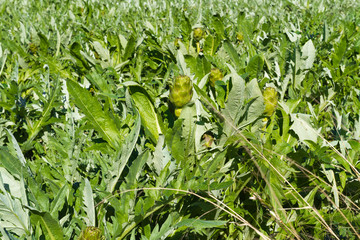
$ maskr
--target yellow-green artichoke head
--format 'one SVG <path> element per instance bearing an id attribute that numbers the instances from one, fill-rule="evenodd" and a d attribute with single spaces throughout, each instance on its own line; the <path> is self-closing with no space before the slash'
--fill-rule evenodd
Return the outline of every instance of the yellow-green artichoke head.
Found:
<path id="1" fill-rule="evenodd" d="M 263 94 L 265 106 L 264 115 L 268 117 L 270 117 L 275 111 L 277 105 L 278 99 L 278 95 L 275 89 L 271 87 L 267 87 L 264 91 Z"/>
<path id="2" fill-rule="evenodd" d="M 180 38 L 176 38 L 174 42 L 174 44 L 177 49 L 180 48 L 180 44 L 179 43 L 183 40 Z"/>
<path id="3" fill-rule="evenodd" d="M 175 116 L 178 117 L 180 116 L 182 109 L 183 108 L 176 108 L 174 112 Z"/>
<path id="4" fill-rule="evenodd" d="M 91 226 L 88 227 L 82 231 L 80 237 L 79 236 L 78 240 L 100 240 L 104 239 L 104 237 L 101 230 L 99 228 Z"/>
<path id="5" fill-rule="evenodd" d="M 221 81 L 223 79 L 223 75 L 221 71 L 219 70 L 221 69 L 216 68 L 212 68 L 209 76 L 209 82 L 212 87 L 216 86 L 215 85 L 216 80 L 217 81 Z"/>
<path id="6" fill-rule="evenodd" d="M 204 133 L 202 137 L 203 143 L 204 141 L 204 146 L 207 148 L 211 148 L 212 145 L 214 141 L 214 137 L 212 133 Z"/>
<path id="7" fill-rule="evenodd" d="M 175 78 L 173 82 L 172 86 L 170 86 L 170 91 L 169 98 L 170 102 L 174 105 L 176 109 L 180 109 L 189 102 L 192 98 L 193 93 L 192 84 L 190 77 L 184 75 L 180 75 Z M 180 115 L 181 110 L 177 110 L 178 114 Z M 175 113 L 176 115 L 176 110 Z"/>
<path id="8" fill-rule="evenodd" d="M 242 32 L 238 32 L 236 35 L 237 40 L 240 42 L 242 42 L 244 39 L 243 33 Z"/>
<path id="9" fill-rule="evenodd" d="M 198 42 L 204 37 L 204 33 L 205 33 L 203 29 L 201 28 L 195 28 L 193 31 L 193 37 L 196 42 Z"/>

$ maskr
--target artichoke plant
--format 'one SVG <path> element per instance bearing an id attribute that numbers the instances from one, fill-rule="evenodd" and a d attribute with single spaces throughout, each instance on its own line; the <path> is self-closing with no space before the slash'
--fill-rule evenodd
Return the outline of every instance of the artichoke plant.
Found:
<path id="1" fill-rule="evenodd" d="M 88 227 L 82 231 L 80 237 L 79 236 L 78 240 L 100 240 L 104 239 L 104 237 L 101 230 L 99 228 L 91 226 Z"/>
<path id="2" fill-rule="evenodd" d="M 184 75 L 180 75 L 175 78 L 173 82 L 172 86 L 170 86 L 170 92 L 169 99 L 171 103 L 175 106 L 175 114 L 178 118 L 184 105 L 186 105 L 191 100 L 193 93 L 192 85 L 190 77 Z"/>
<path id="3" fill-rule="evenodd" d="M 216 68 L 212 68 L 209 76 L 209 82 L 212 87 L 216 86 L 215 85 L 215 82 L 218 81 L 222 80 L 223 79 L 223 75 L 221 71 L 219 70 L 221 69 Z"/>
<path id="4" fill-rule="evenodd" d="M 277 105 L 278 99 L 278 95 L 275 89 L 271 87 L 267 87 L 264 91 L 263 93 L 265 106 L 264 114 L 265 116 L 270 117 L 274 112 Z"/>
<path id="5" fill-rule="evenodd" d="M 193 37 L 196 42 L 199 42 L 204 36 L 204 30 L 201 28 L 195 28 L 193 31 Z"/>

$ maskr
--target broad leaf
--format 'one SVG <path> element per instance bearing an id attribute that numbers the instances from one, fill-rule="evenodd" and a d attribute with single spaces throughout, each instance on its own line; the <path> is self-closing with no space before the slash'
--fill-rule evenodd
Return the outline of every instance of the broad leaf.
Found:
<path id="1" fill-rule="evenodd" d="M 82 111 L 86 116 L 91 124 L 101 135 L 113 148 L 117 148 L 121 145 L 120 140 L 119 131 L 114 121 L 102 108 L 98 100 L 94 97 L 85 89 L 81 87 L 75 82 L 71 80 L 67 80 L 67 88 L 75 103 Z"/>
<path id="2" fill-rule="evenodd" d="M 158 139 L 161 132 L 160 126 L 158 120 L 158 118 L 153 105 L 146 91 L 146 90 L 139 86 L 129 86 L 131 95 L 139 112 L 141 117 L 142 125 L 144 126 L 145 130 L 149 135 L 149 136 L 155 144 L 156 143 Z"/>

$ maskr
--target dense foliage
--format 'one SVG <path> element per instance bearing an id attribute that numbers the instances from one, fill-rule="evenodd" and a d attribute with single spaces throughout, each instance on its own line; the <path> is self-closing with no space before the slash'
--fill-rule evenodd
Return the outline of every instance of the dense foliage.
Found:
<path id="1" fill-rule="evenodd" d="M 0 0 L 0 237 L 4 239 L 242 239 L 360 239 L 360 69 L 360 22 L 357 1 L 313 0 L 245 1 L 184 0 L 180 1 L 146 0 L 76 0 L 72 1 L 48 0 Z"/>

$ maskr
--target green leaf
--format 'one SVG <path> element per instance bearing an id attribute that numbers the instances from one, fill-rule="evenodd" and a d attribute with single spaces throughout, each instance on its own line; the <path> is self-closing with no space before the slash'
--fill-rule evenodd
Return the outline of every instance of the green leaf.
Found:
<path id="1" fill-rule="evenodd" d="M 96 131 L 98 131 L 101 135 L 113 148 L 117 149 L 121 145 L 120 140 L 119 131 L 113 119 L 105 112 L 103 110 L 100 104 L 96 98 L 92 96 L 87 90 L 81 87 L 75 82 L 71 80 L 67 80 L 67 88 L 75 103 L 82 111 L 88 119 L 90 123 Z"/>
<path id="2" fill-rule="evenodd" d="M 151 161 L 155 170 L 158 175 L 160 175 L 161 172 L 165 167 L 171 159 L 171 156 L 167 148 L 168 147 L 164 147 L 164 143 L 165 139 L 164 135 L 160 135 L 159 138 L 158 142 L 155 148 L 155 150 L 153 154 L 154 155 Z"/>
<path id="3" fill-rule="evenodd" d="M 207 35 L 209 36 L 206 36 L 203 49 L 205 54 L 208 55 L 213 56 L 215 53 L 218 47 L 219 47 L 220 41 L 219 37 L 217 36 Z"/>
<path id="4" fill-rule="evenodd" d="M 301 50 L 302 54 L 301 57 L 302 61 L 302 65 L 299 67 L 302 69 L 309 69 L 312 67 L 315 60 L 316 51 L 312 41 L 310 40 L 304 44 L 304 45 Z"/>
<path id="5" fill-rule="evenodd" d="M 19 182 L 13 178 L 6 169 L 1 168 L 0 175 L 0 226 L 4 227 L 6 230 L 21 236 L 25 234 L 29 234 L 30 220 L 28 210 L 24 209 L 23 204 L 27 204 L 27 201 L 24 184 L 24 180 L 22 177 Z M 18 199 L 21 197 L 22 202 Z M 24 194 L 26 196 L 18 196 Z"/>
<path id="6" fill-rule="evenodd" d="M 238 120 L 240 116 L 239 115 L 242 106 L 243 106 L 245 98 L 245 81 L 237 74 L 233 68 L 230 69 L 232 69 L 231 78 L 231 88 L 225 105 L 225 109 L 223 111 L 225 115 L 231 119 L 228 120 L 233 121 Z"/>
<path id="7" fill-rule="evenodd" d="M 183 120 L 182 125 L 182 137 L 185 151 L 185 155 L 186 163 L 187 164 L 192 161 L 194 161 L 195 145 L 196 120 L 197 115 L 196 111 L 196 107 L 195 104 L 187 104 L 182 110 L 179 119 Z M 184 161 L 183 164 L 185 163 Z"/>
<path id="8" fill-rule="evenodd" d="M 83 208 L 86 213 L 85 221 L 86 221 L 87 226 L 95 226 L 96 222 L 95 214 L 95 210 L 93 196 L 93 192 L 89 181 L 86 177 L 85 179 L 85 185 L 83 193 L 83 200 L 84 206 Z"/>
<path id="9" fill-rule="evenodd" d="M 244 126 L 248 124 L 253 122 L 261 116 L 262 116 L 265 108 L 263 95 L 258 85 L 258 83 L 256 79 L 254 79 L 246 85 L 246 89 L 245 94 L 247 99 L 251 100 L 248 104 L 248 105 L 240 123 L 240 125 Z"/>
<path id="10" fill-rule="evenodd" d="M 104 48 L 101 44 L 100 42 L 96 41 L 94 41 L 93 44 L 95 51 L 98 53 L 102 60 L 104 60 L 110 62 L 110 57 L 109 50 Z"/>
<path id="11" fill-rule="evenodd" d="M 224 226 L 227 222 L 227 221 L 208 220 L 195 219 L 189 218 L 191 219 L 187 219 L 183 220 L 175 225 L 175 227 L 179 228 L 184 226 L 193 228 L 198 229 L 208 228 L 212 228 Z"/>
<path id="12" fill-rule="evenodd" d="M 69 185 L 67 184 L 65 184 L 58 192 L 55 197 L 52 201 L 50 207 L 51 212 L 50 213 L 55 219 L 58 218 L 58 212 L 61 211 L 64 206 L 66 199 L 67 195 L 69 192 Z"/>
<path id="13" fill-rule="evenodd" d="M 45 35 L 40 32 L 38 32 L 37 35 L 39 36 L 40 40 L 40 49 L 41 47 L 42 51 L 47 52 L 50 44 L 49 45 L 49 40 L 47 39 Z"/>
<path id="14" fill-rule="evenodd" d="M 291 114 L 291 119 L 293 123 L 290 129 L 294 131 L 298 136 L 301 142 L 302 141 L 309 140 L 315 142 L 316 144 L 320 129 L 316 130 L 311 126 L 310 119 L 310 115 L 302 114 L 299 113 L 295 114 Z"/>
<path id="15" fill-rule="evenodd" d="M 27 165 L 26 164 L 26 160 L 17 141 L 13 134 L 9 131 L 11 130 L 6 129 L 8 137 L 9 140 L 16 152 L 17 158 L 19 159 L 23 166 Z"/>
<path id="16" fill-rule="evenodd" d="M 123 61 L 127 60 L 127 59 L 131 57 L 134 52 L 136 47 L 136 39 L 133 37 L 135 36 L 131 36 L 129 40 L 128 39 L 127 43 L 123 56 Z"/>
<path id="17" fill-rule="evenodd" d="M 233 46 L 231 42 L 227 40 L 225 40 L 223 44 L 226 51 L 230 57 L 231 61 L 232 60 L 234 67 L 235 65 L 236 70 L 238 70 L 241 65 L 241 61 L 238 53 L 234 47 Z"/>
<path id="18" fill-rule="evenodd" d="M 55 102 L 56 99 L 60 91 L 60 83 L 59 79 L 56 79 L 55 82 L 54 88 L 51 93 L 49 99 L 46 100 L 43 111 L 42 117 L 30 128 L 30 133 L 28 138 L 24 144 L 23 145 L 23 150 L 25 151 L 29 150 L 33 147 L 32 142 L 41 130 L 43 126 L 45 126 L 49 124 L 49 120 L 51 113 L 52 109 L 54 108 Z"/>
<path id="19" fill-rule="evenodd" d="M 54 219 L 49 212 L 41 212 L 36 210 L 30 209 L 31 213 L 32 213 L 31 218 L 33 225 L 40 223 L 47 239 L 56 240 L 60 240 L 64 239 L 62 229 L 59 224 L 59 222 Z"/>
<path id="20" fill-rule="evenodd" d="M 78 65 L 82 66 L 87 69 L 90 69 L 90 67 L 88 63 L 82 55 L 81 52 L 82 47 L 81 46 L 78 42 L 74 42 L 70 47 L 70 52 L 73 57 L 75 57 L 76 61 L 77 61 Z"/>
<path id="21" fill-rule="evenodd" d="M 342 36 L 340 41 L 338 45 L 336 46 L 335 51 L 332 55 L 332 64 L 334 68 L 335 68 L 339 67 L 340 63 L 342 60 L 345 54 L 347 47 L 347 39 L 345 35 L 343 36 Z"/>
<path id="22" fill-rule="evenodd" d="M 179 163 L 185 162 L 186 157 L 185 156 L 185 145 L 184 140 L 182 137 L 182 125 L 183 119 L 179 119 L 175 121 L 174 126 L 170 129 L 169 130 L 166 135 L 167 145 L 169 146 L 172 157 L 174 157 L 178 163 L 181 162 Z"/>
<path id="23" fill-rule="evenodd" d="M 129 172 L 125 179 L 127 180 L 128 186 L 132 187 L 136 182 L 141 173 L 143 168 L 149 157 L 150 156 L 149 151 L 145 151 L 134 160 L 131 165 L 129 169 Z"/>
<path id="24" fill-rule="evenodd" d="M 111 173 L 110 177 L 112 178 L 109 183 L 108 186 L 108 190 L 109 192 L 113 192 L 117 182 L 121 176 L 122 173 L 134 149 L 139 136 L 141 125 L 141 120 L 140 115 L 135 108 L 135 112 L 137 115 L 135 122 L 135 124 L 130 133 L 125 140 L 125 141 L 118 153 L 121 154 L 117 159 L 117 161 L 113 164 L 113 168 L 111 169 Z"/>
<path id="25" fill-rule="evenodd" d="M 246 68 L 246 71 L 249 75 L 250 80 L 254 78 L 260 78 L 260 75 L 263 69 L 264 61 L 263 56 L 262 56 L 258 54 L 251 58 Z"/>
<path id="26" fill-rule="evenodd" d="M 231 186 L 234 182 L 232 181 L 226 181 L 228 182 L 224 182 L 218 183 L 219 182 L 214 182 L 210 184 L 210 190 L 216 190 L 225 189 Z"/>
<path id="27" fill-rule="evenodd" d="M 225 38 L 224 34 L 225 32 L 225 28 L 223 24 L 223 21 L 219 15 L 215 15 L 213 18 L 212 24 L 217 34 L 223 39 Z"/>
<path id="28" fill-rule="evenodd" d="M 166 237 L 174 231 L 174 226 L 172 226 L 172 218 L 170 214 L 167 219 L 162 225 L 159 231 L 159 227 L 158 223 L 152 232 L 150 237 L 149 240 L 157 240 L 166 239 Z"/>
<path id="29" fill-rule="evenodd" d="M 211 177 L 217 169 L 219 169 L 224 166 L 223 165 L 224 161 L 226 160 L 227 148 L 225 150 L 216 154 L 216 156 L 212 159 L 205 172 L 206 172 L 206 176 Z"/>
<path id="30" fill-rule="evenodd" d="M 159 136 L 160 133 L 161 135 L 161 131 L 159 123 L 158 118 L 153 105 L 148 94 L 145 89 L 144 89 L 140 86 L 129 86 L 131 96 L 139 112 L 141 117 L 142 125 L 144 126 L 145 130 L 154 143 L 157 143 Z"/>
<path id="31" fill-rule="evenodd" d="M 27 173 L 27 172 L 21 161 L 10 154 L 8 151 L 0 149 L 0 162 L 10 173 L 18 178 L 23 175 Z"/>

